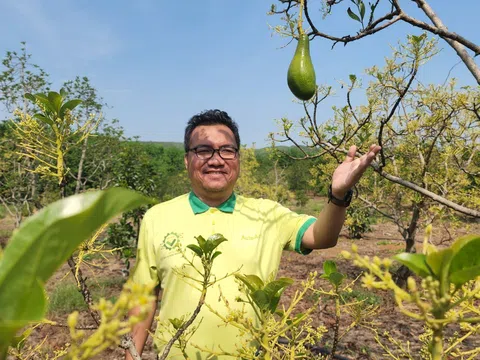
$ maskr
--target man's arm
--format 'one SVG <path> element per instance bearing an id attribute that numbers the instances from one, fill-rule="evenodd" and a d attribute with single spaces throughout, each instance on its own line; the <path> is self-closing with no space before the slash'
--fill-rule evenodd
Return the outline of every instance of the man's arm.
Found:
<path id="1" fill-rule="evenodd" d="M 302 239 L 302 247 L 309 249 L 319 249 L 332 247 L 336 245 L 338 237 L 345 220 L 346 208 L 329 202 L 319 215 L 315 223 L 310 226 L 305 233 Z M 332 175 L 332 192 L 333 196 L 339 199 L 343 199 L 349 190 L 358 182 L 365 171 L 372 162 L 381 148 L 379 145 L 372 145 L 367 153 L 358 158 L 354 158 L 357 150 L 355 146 L 351 146 L 343 163 L 339 165 Z"/>
<path id="2" fill-rule="evenodd" d="M 332 247 L 336 245 L 338 237 L 344 223 L 346 212 L 346 208 L 337 206 L 332 203 L 327 203 L 314 223 L 306 230 L 302 240 L 303 247 L 309 249 L 323 249 Z"/>
<path id="3" fill-rule="evenodd" d="M 158 299 L 159 293 L 159 285 L 155 289 L 155 300 L 151 304 L 150 310 L 145 320 L 134 325 L 132 332 L 132 336 L 135 347 L 140 356 L 142 354 L 146 341 L 148 337 L 148 332 L 152 325 L 153 321 L 157 308 Z M 135 315 L 139 314 L 139 308 L 134 308 L 129 312 L 129 316 Z M 126 360 L 133 360 L 128 350 L 126 350 Z"/>

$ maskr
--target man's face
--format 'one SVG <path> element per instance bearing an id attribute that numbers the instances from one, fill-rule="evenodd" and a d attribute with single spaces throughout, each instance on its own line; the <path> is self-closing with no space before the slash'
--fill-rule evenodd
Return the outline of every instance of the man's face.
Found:
<path id="1" fill-rule="evenodd" d="M 228 160 L 222 159 L 217 151 L 210 159 L 200 159 L 193 151 L 189 151 L 185 156 L 185 163 L 193 190 L 197 196 L 205 202 L 219 200 L 225 201 L 231 194 L 239 174 L 239 153 L 235 159 Z M 226 125 L 197 126 L 192 133 L 190 140 L 190 150 L 199 146 L 204 146 L 216 149 L 223 147 L 230 147 L 238 149 L 233 133 Z"/>

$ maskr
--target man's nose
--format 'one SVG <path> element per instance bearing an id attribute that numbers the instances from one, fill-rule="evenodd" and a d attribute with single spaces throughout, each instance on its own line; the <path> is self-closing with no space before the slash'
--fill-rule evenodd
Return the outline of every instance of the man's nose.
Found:
<path id="1" fill-rule="evenodd" d="M 209 159 L 208 163 L 213 164 L 222 164 L 222 166 L 225 162 L 225 160 L 220 156 L 219 151 L 215 151 L 213 154 L 213 156 Z"/>

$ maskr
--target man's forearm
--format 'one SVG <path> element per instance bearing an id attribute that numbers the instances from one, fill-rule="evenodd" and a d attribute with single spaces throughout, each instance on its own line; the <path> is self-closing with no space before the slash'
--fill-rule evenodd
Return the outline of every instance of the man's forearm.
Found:
<path id="1" fill-rule="evenodd" d="M 346 208 L 338 206 L 332 203 L 327 203 L 318 217 L 313 227 L 314 237 L 314 244 L 315 248 L 326 248 L 335 246 L 344 223 L 346 215 Z"/>
<path id="2" fill-rule="evenodd" d="M 156 300 L 152 302 L 151 307 L 146 319 L 138 323 L 133 327 L 132 332 L 132 337 L 135 347 L 140 356 L 142 354 L 146 341 L 148 337 L 148 332 L 151 327 L 156 312 L 157 304 L 158 299 L 154 299 Z M 139 309 L 135 307 L 128 315 L 139 315 Z M 129 350 L 126 350 L 126 360 L 132 360 Z"/>
<path id="3" fill-rule="evenodd" d="M 345 220 L 346 208 L 338 206 L 332 203 L 327 203 L 317 218 L 314 224 L 308 228 L 303 237 L 302 242 L 303 247 L 309 249 L 320 249 L 329 248 L 335 246 L 337 242 L 339 234 Z"/>

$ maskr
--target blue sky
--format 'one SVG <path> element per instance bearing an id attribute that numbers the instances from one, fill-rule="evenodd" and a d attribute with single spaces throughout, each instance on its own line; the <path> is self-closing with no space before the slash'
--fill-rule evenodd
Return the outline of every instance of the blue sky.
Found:
<path id="1" fill-rule="evenodd" d="M 0 5 L 0 53 L 2 57 L 7 50 L 19 50 L 21 41 L 26 41 L 28 51 L 33 54 L 32 61 L 47 71 L 55 89 L 76 76 L 87 76 L 110 107 L 104 112 L 107 119 L 117 118 L 128 136 L 137 136 L 146 141 L 182 141 L 185 124 L 191 116 L 205 109 L 219 108 L 228 112 L 239 124 L 242 143 L 259 147 L 266 146 L 268 133 L 277 129 L 275 120 L 285 116 L 295 120 L 303 115 L 302 106 L 295 103 L 286 83 L 286 73 L 295 49 L 295 42 L 287 46 L 288 41 L 273 33 L 269 26 L 278 23 L 279 18 L 266 15 L 274 0 L 209 0 L 199 1 L 119 0 L 115 1 L 71 0 L 1 0 Z M 403 25 L 394 25 L 390 29 L 348 46 L 338 45 L 332 50 L 330 41 L 317 39 L 310 44 L 318 84 L 331 84 L 338 92 L 322 108 L 322 118 L 326 121 L 332 114 L 331 105 L 344 105 L 344 92 L 337 83 L 353 72 L 361 78 L 364 69 L 375 64 L 382 66 L 385 57 L 391 54 L 390 46 L 405 38 L 406 33 L 421 33 Z M 477 26 L 480 4 L 478 0 L 455 1 L 429 1 L 448 28 L 480 44 L 480 33 Z M 421 71 L 420 78 L 427 82 L 443 82 L 448 72 L 460 59 L 445 42 L 440 42 L 441 54 Z M 340 36 L 356 32 L 355 23 L 346 16 L 344 7 L 338 7 L 337 13 L 325 19 L 313 7 L 319 0 L 311 4 L 311 12 L 320 30 Z M 461 63 L 452 70 L 451 76 L 457 77 L 462 85 L 476 83 Z M 401 0 L 410 15 L 424 18 L 409 0 Z"/>

